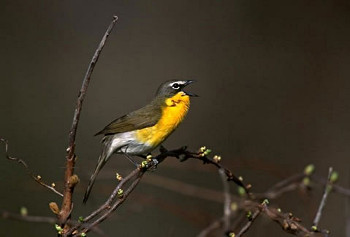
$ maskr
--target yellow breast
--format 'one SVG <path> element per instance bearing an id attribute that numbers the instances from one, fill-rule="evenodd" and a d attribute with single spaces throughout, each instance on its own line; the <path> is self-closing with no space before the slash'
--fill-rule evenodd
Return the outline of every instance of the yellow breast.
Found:
<path id="1" fill-rule="evenodd" d="M 141 129 L 136 132 L 137 139 L 142 142 L 154 147 L 158 146 L 162 142 L 174 131 L 179 124 L 184 118 L 189 108 L 190 102 L 189 96 L 182 92 L 180 92 L 171 98 L 166 99 L 165 105 L 162 109 L 162 115 L 158 123 L 151 127 Z"/>

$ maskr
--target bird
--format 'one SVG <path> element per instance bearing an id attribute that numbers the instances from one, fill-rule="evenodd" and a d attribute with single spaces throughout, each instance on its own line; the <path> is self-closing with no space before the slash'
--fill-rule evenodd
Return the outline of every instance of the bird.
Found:
<path id="1" fill-rule="evenodd" d="M 160 85 L 153 100 L 143 107 L 114 120 L 94 135 L 104 135 L 102 142 L 102 151 L 99 157 L 94 171 L 91 177 L 84 196 L 83 203 L 86 203 L 97 176 L 100 171 L 113 154 L 123 154 L 132 161 L 131 156 L 144 156 L 149 154 L 161 144 L 178 126 L 183 120 L 189 110 L 190 102 L 190 97 L 195 97 L 198 95 L 184 91 L 185 87 L 194 82 L 194 80 L 171 80 L 165 82 Z"/>

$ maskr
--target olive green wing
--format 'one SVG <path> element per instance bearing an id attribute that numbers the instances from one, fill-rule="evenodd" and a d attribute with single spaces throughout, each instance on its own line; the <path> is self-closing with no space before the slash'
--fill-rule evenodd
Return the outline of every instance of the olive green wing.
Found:
<path id="1" fill-rule="evenodd" d="M 104 129 L 94 135 L 101 135 L 99 134 L 109 135 L 113 134 L 126 132 L 140 129 L 153 126 L 158 122 L 161 117 L 162 112 L 161 108 L 157 108 L 154 106 L 149 105 L 144 107 L 129 114 L 123 116 L 113 121 L 104 128 Z"/>

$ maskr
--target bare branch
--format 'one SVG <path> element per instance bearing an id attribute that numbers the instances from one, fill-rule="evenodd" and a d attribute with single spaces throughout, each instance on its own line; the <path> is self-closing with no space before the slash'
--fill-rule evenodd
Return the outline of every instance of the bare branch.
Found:
<path id="1" fill-rule="evenodd" d="M 250 213 L 249 217 L 248 215 L 248 221 L 241 229 L 236 236 L 237 237 L 243 236 L 244 232 L 245 234 L 259 215 L 261 212 L 258 208 L 253 214 Z"/>
<path id="2" fill-rule="evenodd" d="M 329 194 L 332 189 L 333 183 L 331 180 L 331 177 L 333 172 L 333 168 L 331 167 L 329 167 L 328 176 L 327 181 L 328 181 L 326 185 L 325 186 L 322 199 L 318 208 L 318 210 L 314 219 L 313 222 L 312 230 L 317 231 L 318 225 L 322 215 L 322 212 L 324 208 Z"/>
<path id="3" fill-rule="evenodd" d="M 23 215 L 6 211 L 0 211 L 1 214 L 0 214 L 3 219 L 9 219 L 21 221 L 39 223 L 44 223 L 55 224 L 57 220 L 55 217 L 36 216 L 27 215 Z"/>
<path id="4" fill-rule="evenodd" d="M 199 160 L 203 162 L 203 164 L 210 164 L 214 166 L 219 169 L 223 170 L 226 176 L 228 181 L 232 181 L 244 189 L 249 198 L 253 198 L 251 196 L 250 190 L 251 186 L 250 184 L 246 185 L 244 185 L 242 181 L 231 172 L 231 171 L 220 164 L 219 161 L 216 161 L 208 157 L 205 150 L 203 151 L 199 150 L 198 152 L 194 152 L 188 151 L 186 146 L 185 146 L 178 149 L 172 150 L 171 151 L 167 150 L 163 147 L 161 147 L 160 151 L 162 152 L 155 158 L 160 162 L 162 162 L 165 158 L 170 157 L 174 157 L 178 159 L 182 162 L 186 161 L 188 159 L 194 159 Z"/>
<path id="5" fill-rule="evenodd" d="M 224 199 L 223 212 L 223 216 L 219 219 L 215 221 L 199 233 L 198 237 L 204 237 L 216 229 L 222 227 L 224 234 L 223 232 L 224 235 L 230 232 L 229 230 L 230 224 L 230 220 L 232 215 L 231 204 L 231 195 L 229 189 L 229 183 L 227 182 L 227 178 L 223 169 L 218 169 L 223 185 L 223 193 Z"/>
<path id="6" fill-rule="evenodd" d="M 206 188 L 200 187 L 175 179 L 151 173 L 144 177 L 142 182 L 154 186 L 164 189 L 179 193 L 183 195 L 189 196 L 198 199 L 200 199 L 222 203 L 222 192 Z M 232 195 L 231 199 L 234 198 Z M 234 199 L 239 199 L 237 197 Z"/>
<path id="7" fill-rule="evenodd" d="M 298 217 L 294 217 L 292 213 L 284 213 L 279 209 L 274 208 L 269 206 L 266 200 L 262 203 L 258 203 L 254 201 L 247 200 L 240 202 L 241 208 L 255 211 L 248 211 L 248 221 L 239 231 L 237 235 L 233 235 L 236 237 L 239 236 L 243 236 L 249 229 L 252 225 L 254 221 L 258 216 L 262 214 L 278 224 L 279 224 L 282 230 L 293 235 L 303 237 L 308 236 L 312 237 L 321 236 L 324 234 L 320 233 L 314 233 L 300 223 L 301 221 Z"/>
<path id="8" fill-rule="evenodd" d="M 223 219 L 224 224 L 223 228 L 224 232 L 225 233 L 229 231 L 230 222 L 231 210 L 231 197 L 229 188 L 229 184 L 226 177 L 225 172 L 223 169 L 219 169 L 219 173 L 222 181 L 223 187 L 224 203 L 223 208 L 224 206 Z"/>
<path id="9" fill-rule="evenodd" d="M 33 223 L 41 223 L 56 224 L 57 220 L 55 217 L 39 216 L 27 215 L 23 215 L 6 211 L 2 210 L 0 210 L 0 214 L 1 218 L 6 219 L 21 221 Z M 101 236 L 105 236 L 104 232 L 100 229 L 96 227 L 91 230 Z M 71 221 L 71 219 L 68 223 L 72 225 L 77 224 L 77 222 L 75 221 Z"/>
<path id="10" fill-rule="evenodd" d="M 239 199 L 230 195 L 228 190 L 227 173 L 225 170 L 219 169 L 220 175 L 224 184 L 225 201 L 224 216 L 215 221 L 200 233 L 199 236 L 206 236 L 214 230 L 223 227 L 227 230 L 227 221 L 234 215 L 245 210 L 252 210 L 248 217 L 249 221 L 240 228 L 237 236 L 243 236 L 249 229 L 257 217 L 262 214 L 280 225 L 283 230 L 296 236 L 328 236 L 328 232 L 322 231 L 315 233 L 306 228 L 300 224 L 300 220 L 289 213 L 282 213 L 280 209 L 270 207 L 264 202 L 261 204 L 254 199 L 250 200 Z M 63 233 L 64 236 L 79 236 L 92 230 L 95 230 L 96 226 L 107 218 L 122 204 L 137 185 L 145 172 L 153 168 L 170 156 L 178 158 L 181 161 L 191 158 L 196 157 L 193 159 L 204 160 L 198 157 L 203 157 L 200 152 L 190 152 L 183 148 L 169 151 L 164 151 L 153 159 L 148 161 L 141 167 L 134 170 L 127 176 L 120 181 L 106 202 L 84 219 L 83 223 L 73 222 L 69 220 L 66 222 L 71 226 L 66 233 Z M 251 196 L 257 199 L 267 197 L 276 198 L 285 192 L 294 190 L 302 186 L 304 178 L 308 176 L 304 173 L 300 173 L 287 178 L 279 182 L 262 194 L 255 194 Z M 335 185 L 333 180 L 329 174 L 327 183 L 321 178 L 316 178 L 316 183 L 326 183 L 325 190 L 329 193 Z M 231 202 L 232 198 L 237 201 L 237 209 L 233 212 L 231 209 Z M 349 190 L 338 185 L 339 193 L 346 195 Z M 11 157 L 7 154 L 11 159 L 20 163 L 25 167 L 27 167 L 24 161 L 20 162 L 17 158 Z M 19 220 L 25 219 L 23 216 L 14 214 L 14 217 L 19 217 Z M 2 141 L 6 146 L 6 153 L 8 153 L 8 146 L 3 138 Z M 34 221 L 46 220 L 47 219 L 33 218 Z M 326 203 L 324 196 L 321 203 Z M 49 218 L 50 222 L 56 218 Z M 6 214 L 8 218 L 13 215 Z M 124 188 L 130 181 L 131 184 Z M 210 159 L 206 155 L 205 160 Z M 197 188 L 191 186 L 190 189 Z M 326 204 L 320 204 L 321 207 Z M 187 157 L 189 153 L 191 157 Z M 311 181 L 315 176 L 311 177 Z M 329 173 L 332 174 L 332 169 Z"/>
<path id="11" fill-rule="evenodd" d="M 224 168 L 219 164 L 205 155 L 201 151 L 197 152 L 190 152 L 186 150 L 186 147 L 181 147 L 183 148 L 168 151 L 164 148 L 161 149 L 161 153 L 152 159 L 145 161 L 144 167 L 140 167 L 134 170 L 126 177 L 121 180 L 105 203 L 95 210 L 90 215 L 83 219 L 83 223 L 74 227 L 67 231 L 65 236 L 68 236 L 73 233 L 75 237 L 82 233 L 86 233 L 94 226 L 102 222 L 126 200 L 127 196 L 131 193 L 143 176 L 144 173 L 149 170 L 154 168 L 168 157 L 175 157 L 183 161 L 191 158 L 200 160 L 206 163 L 212 164 L 221 169 L 222 175 L 226 181 L 231 180 L 237 183 L 248 191 L 240 180 L 233 175 L 232 172 L 225 168 Z M 134 180 L 131 185 L 127 187 L 126 191 L 122 190 L 123 186 L 128 183 L 131 179 L 135 179 Z M 123 192 L 122 198 L 119 194 L 120 190 L 124 191 Z M 227 208 L 231 208 L 228 203 Z M 115 202 L 114 200 L 118 197 L 118 198 Z M 98 218 L 95 220 L 93 219 Z"/>
<path id="12" fill-rule="evenodd" d="M 336 184 L 333 184 L 333 186 L 332 191 L 336 192 L 345 196 L 350 197 L 350 189 L 348 189 Z"/>
<path id="13" fill-rule="evenodd" d="M 261 212 L 263 213 L 272 220 L 280 225 L 282 229 L 283 230 L 288 233 L 292 234 L 296 236 L 319 236 L 314 233 L 308 230 L 307 228 L 300 224 L 300 219 L 296 217 L 293 216 L 292 213 L 283 213 L 280 209 L 272 208 L 271 208 L 266 205 L 260 207 Z"/>
<path id="14" fill-rule="evenodd" d="M 338 193 L 347 197 L 350 197 L 350 189 L 343 187 L 337 184 L 333 183 L 332 185 L 332 189 L 331 191 Z M 314 175 L 312 180 L 322 185 L 327 185 L 328 181 L 329 180 L 323 177 L 317 176 L 319 175 Z"/>
<path id="15" fill-rule="evenodd" d="M 95 226 L 103 221 L 125 201 L 128 196 L 134 189 L 137 185 L 146 171 L 146 169 L 136 168 L 127 176 L 120 181 L 109 197 L 104 204 L 94 211 L 88 216 L 82 220 L 82 222 L 69 230 L 64 236 L 69 236 L 74 233 L 74 236 L 78 236 L 82 233 L 87 233 Z M 122 189 L 130 180 L 135 179 L 130 186 L 124 191 Z M 113 201 L 117 198 L 118 198 L 114 204 Z M 98 219 L 94 220 L 95 216 Z"/>
<path id="16" fill-rule="evenodd" d="M 141 179 L 144 172 L 141 172 L 137 178 L 136 178 L 128 188 L 126 191 L 124 191 L 122 196 L 112 205 L 110 209 L 109 209 L 104 213 L 97 219 L 93 222 L 87 226 L 81 231 L 84 233 L 86 233 L 90 231 L 91 229 L 92 228 L 103 221 L 123 203 L 131 192 L 132 192 L 137 185 Z M 78 233 L 77 235 L 73 235 L 76 237 L 80 236 L 79 235 Z"/>
<path id="17" fill-rule="evenodd" d="M 44 187 L 63 197 L 63 194 L 61 193 L 56 189 L 55 188 L 53 184 L 49 185 L 45 183 L 40 175 L 35 175 L 29 168 L 25 161 L 19 158 L 10 156 L 8 152 L 8 142 L 6 139 L 2 138 L 0 138 L 0 141 L 4 143 L 5 145 L 5 152 L 6 158 L 10 160 L 18 163 L 24 167 L 28 175 L 38 183 Z"/>
<path id="18" fill-rule="evenodd" d="M 103 48 L 108 37 L 114 26 L 117 21 L 118 17 L 114 15 L 113 19 L 103 37 L 89 65 L 82 84 L 77 100 L 76 108 L 74 113 L 72 126 L 69 133 L 69 144 L 67 149 L 66 164 L 63 198 L 61 209 L 59 217 L 59 221 L 61 225 L 65 224 L 68 219 L 70 218 L 70 214 L 72 210 L 72 197 L 75 184 L 71 183 L 71 178 L 74 174 L 75 158 L 75 142 L 78 125 L 83 102 L 86 94 L 93 70 L 98 60 L 100 54 Z"/>
<path id="19" fill-rule="evenodd" d="M 126 200 L 127 196 L 131 193 L 143 176 L 145 172 L 157 166 L 168 157 L 174 157 L 182 161 L 189 159 L 195 159 L 220 167 L 220 172 L 221 176 L 225 182 L 232 180 L 231 175 L 234 175 L 226 168 L 221 169 L 222 166 L 201 152 L 193 152 L 187 151 L 186 147 L 181 147 L 183 148 L 172 150 L 166 150 L 162 148 L 161 153 L 152 159 L 146 161 L 145 167 L 135 169 L 126 177 L 121 180 L 106 202 L 84 219 L 82 224 L 76 226 L 70 230 L 67 234 L 74 233 L 74 236 L 78 236 L 79 234 L 88 232 L 92 227 L 102 222 Z M 249 217 L 249 222 L 242 227 L 239 233 L 241 236 L 248 230 L 257 216 L 261 213 L 263 213 L 281 225 L 283 229 L 289 233 L 313 233 L 297 223 L 295 225 L 297 218 L 284 217 L 287 215 L 278 214 L 278 210 L 267 207 L 266 202 L 261 204 L 255 201 L 256 196 L 264 197 L 269 196 L 275 198 L 285 192 L 293 190 L 301 186 L 301 182 L 307 174 L 301 173 L 303 174 L 297 174 L 279 182 L 263 194 L 257 195 L 251 194 L 248 198 L 254 198 L 249 202 L 248 200 L 240 201 L 235 197 L 228 196 L 226 196 L 225 212 L 225 216 L 214 222 L 203 231 L 199 236 L 205 236 L 213 230 L 222 226 L 226 222 L 225 226 L 227 227 L 227 216 L 229 219 L 233 215 L 231 209 L 231 198 L 238 200 L 240 204 L 237 204 L 237 210 L 247 210 L 245 209 L 255 210 Z M 131 180 L 135 180 L 123 192 L 122 196 L 119 195 L 119 191 Z M 241 187 L 245 187 L 240 181 Z M 297 229 L 293 229 L 296 225 Z"/>
<path id="20" fill-rule="evenodd" d="M 224 221 L 224 217 L 221 217 L 221 218 L 213 222 L 199 233 L 197 236 L 198 237 L 205 237 L 209 235 L 209 234 L 215 230 L 220 228 L 221 227 L 222 227 Z"/>
<path id="21" fill-rule="evenodd" d="M 257 199 L 275 199 L 287 192 L 289 192 L 299 188 L 302 186 L 301 183 L 303 179 L 303 178 L 307 176 L 303 173 L 299 173 L 291 176 L 278 182 L 266 191 L 262 193 L 254 193 L 254 198 Z"/>
<path id="22" fill-rule="evenodd" d="M 121 180 L 105 203 L 95 211 L 85 218 L 84 218 L 83 222 L 87 222 L 99 214 L 104 210 L 110 209 L 110 206 L 113 201 L 117 196 L 118 194 L 118 190 L 119 190 L 128 182 L 133 178 L 138 175 L 139 175 L 140 169 L 136 168 L 138 169 L 135 169 L 124 178 Z"/>

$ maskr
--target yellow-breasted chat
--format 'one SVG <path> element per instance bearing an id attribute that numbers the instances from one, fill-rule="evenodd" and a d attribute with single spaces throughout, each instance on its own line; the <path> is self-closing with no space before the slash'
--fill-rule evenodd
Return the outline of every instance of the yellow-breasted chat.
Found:
<path id="1" fill-rule="evenodd" d="M 145 106 L 139 109 L 114 120 L 103 129 L 94 135 L 104 135 L 102 140 L 103 148 L 94 172 L 91 177 L 83 199 L 84 204 L 88 198 L 95 180 L 99 172 L 106 163 L 113 153 L 124 154 L 128 157 L 131 155 L 147 155 L 161 144 L 178 126 L 182 121 L 189 110 L 190 102 L 190 97 L 195 95 L 183 90 L 186 86 L 194 82 L 193 80 L 173 80 L 164 82 L 160 85 L 153 100 Z"/>

